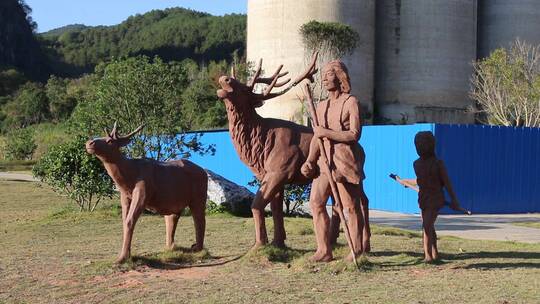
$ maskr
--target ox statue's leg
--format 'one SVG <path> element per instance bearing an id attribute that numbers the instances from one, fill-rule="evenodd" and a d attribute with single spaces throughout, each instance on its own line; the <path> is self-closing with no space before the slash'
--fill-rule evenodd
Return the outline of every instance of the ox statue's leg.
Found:
<path id="1" fill-rule="evenodd" d="M 172 215 L 168 215 L 164 216 L 165 220 L 166 228 L 166 247 L 169 251 L 174 249 L 174 238 L 177 225 L 179 219 L 179 215 L 175 214 L 170 214 Z"/>
<path id="2" fill-rule="evenodd" d="M 132 193 L 132 197 L 130 206 L 128 211 L 123 222 L 123 244 L 121 252 L 119 256 L 116 261 L 118 263 L 123 263 L 130 257 L 131 253 L 131 245 L 134 228 L 137 221 L 141 214 L 144 209 L 145 198 L 145 194 L 144 185 L 136 185 Z"/>
<path id="3" fill-rule="evenodd" d="M 195 202 L 190 205 L 190 209 L 192 214 L 192 216 L 194 223 L 196 238 L 196 243 L 191 246 L 192 251 L 201 251 L 204 246 L 205 229 L 206 223 L 205 219 L 206 199 L 206 191 L 203 198 L 199 201 Z"/>
<path id="4" fill-rule="evenodd" d="M 252 204 L 251 208 L 255 226 L 256 241 L 254 247 L 256 248 L 267 244 L 268 240 L 264 215 L 264 209 L 269 202 L 274 199 L 278 191 L 283 188 L 282 180 L 285 180 L 280 175 L 276 174 L 267 173 L 264 178 Z"/>
<path id="5" fill-rule="evenodd" d="M 271 202 L 271 207 L 274 225 L 274 239 L 272 245 L 277 247 L 284 248 L 285 246 L 286 234 L 284 224 L 283 200 L 284 194 L 284 189 L 282 188 L 277 191 L 276 195 Z"/>

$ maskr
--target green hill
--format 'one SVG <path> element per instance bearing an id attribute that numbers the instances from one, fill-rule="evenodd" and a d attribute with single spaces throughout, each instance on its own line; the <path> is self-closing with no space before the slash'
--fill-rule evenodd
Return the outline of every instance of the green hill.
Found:
<path id="1" fill-rule="evenodd" d="M 167 61 L 191 58 L 198 62 L 205 62 L 231 59 L 234 52 L 241 56 L 245 53 L 246 31 L 246 15 L 239 15 L 213 16 L 208 14 L 181 8 L 173 8 L 164 10 L 155 10 L 142 15 L 131 16 L 119 25 L 111 26 L 87 27 L 76 25 L 56 29 L 40 35 L 42 44 L 45 50 L 54 74 L 66 77 L 72 77 L 93 71 L 94 66 L 100 62 L 108 60 L 113 57 L 145 55 L 152 56 L 157 55 Z"/>
<path id="2" fill-rule="evenodd" d="M 52 38 L 57 37 L 67 32 L 76 31 L 81 31 L 92 27 L 81 24 L 70 24 L 72 25 L 68 25 L 45 32 L 38 34 L 42 37 L 47 38 Z"/>

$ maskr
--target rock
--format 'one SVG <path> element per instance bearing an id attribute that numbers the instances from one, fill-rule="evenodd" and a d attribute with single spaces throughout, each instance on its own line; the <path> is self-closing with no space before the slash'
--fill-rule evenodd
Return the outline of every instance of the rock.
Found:
<path id="1" fill-rule="evenodd" d="M 208 177 L 208 184 L 207 199 L 219 205 L 222 205 L 236 215 L 249 216 L 251 215 L 251 204 L 255 195 L 245 187 L 238 185 L 231 181 L 209 170 L 206 170 Z"/>

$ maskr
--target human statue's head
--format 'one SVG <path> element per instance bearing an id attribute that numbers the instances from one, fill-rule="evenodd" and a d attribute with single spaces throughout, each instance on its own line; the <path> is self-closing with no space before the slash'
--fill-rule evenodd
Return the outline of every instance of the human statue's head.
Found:
<path id="1" fill-rule="evenodd" d="M 339 89 L 342 93 L 350 93 L 351 88 L 350 84 L 350 80 L 347 68 L 344 63 L 339 60 L 334 60 L 327 63 L 324 67 L 322 71 L 322 75 L 323 85 L 328 91 L 331 91 Z"/>
<path id="2" fill-rule="evenodd" d="M 435 138 L 432 132 L 430 131 L 421 131 L 416 134 L 414 141 L 415 145 L 418 155 L 422 158 L 426 158 L 430 157 L 435 156 Z"/>

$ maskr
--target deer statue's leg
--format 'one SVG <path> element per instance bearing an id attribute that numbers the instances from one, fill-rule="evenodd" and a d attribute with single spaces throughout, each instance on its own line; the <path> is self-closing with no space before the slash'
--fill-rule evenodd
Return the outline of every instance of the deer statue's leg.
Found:
<path id="1" fill-rule="evenodd" d="M 192 251 L 201 251 L 204 246 L 205 229 L 206 223 L 205 219 L 206 199 L 206 193 L 204 193 L 204 198 L 202 198 L 200 202 L 197 202 L 191 205 L 190 208 L 192 216 L 194 222 L 196 238 L 196 243 L 191 246 Z"/>
<path id="2" fill-rule="evenodd" d="M 264 213 L 264 209 L 269 202 L 274 199 L 277 193 L 283 186 L 282 182 L 283 178 L 276 174 L 267 173 L 264 178 L 252 204 L 251 208 L 253 216 L 255 227 L 255 233 L 256 239 L 254 247 L 256 248 L 267 244 L 268 240 L 266 228 L 265 223 Z"/>
<path id="3" fill-rule="evenodd" d="M 272 245 L 283 248 L 285 247 L 286 234 L 284 224 L 283 199 L 284 191 L 283 187 L 277 191 L 277 194 L 271 202 L 271 207 L 274 225 L 274 239 Z"/>
<path id="4" fill-rule="evenodd" d="M 122 213 L 122 220 L 123 234 L 123 238 L 126 236 L 127 232 L 126 226 L 125 224 L 126 220 L 129 210 L 131 202 L 131 200 L 125 194 L 121 193 L 120 198 Z M 123 246 L 118 256 L 117 261 L 120 261 L 120 258 L 123 254 Z"/>
<path id="5" fill-rule="evenodd" d="M 168 215 L 164 216 L 165 220 L 166 228 L 166 247 L 169 251 L 174 249 L 174 237 L 177 225 L 179 219 L 179 215 L 175 214 L 170 214 L 172 215 Z"/>
<path id="6" fill-rule="evenodd" d="M 131 253 L 130 251 L 132 238 L 135 225 L 139 217 L 144 209 L 145 195 L 145 190 L 140 186 L 136 186 L 132 193 L 132 197 L 130 206 L 125 219 L 123 222 L 123 228 L 124 232 L 123 237 L 123 243 L 122 250 L 116 262 L 119 263 L 123 263 L 130 257 Z"/>

